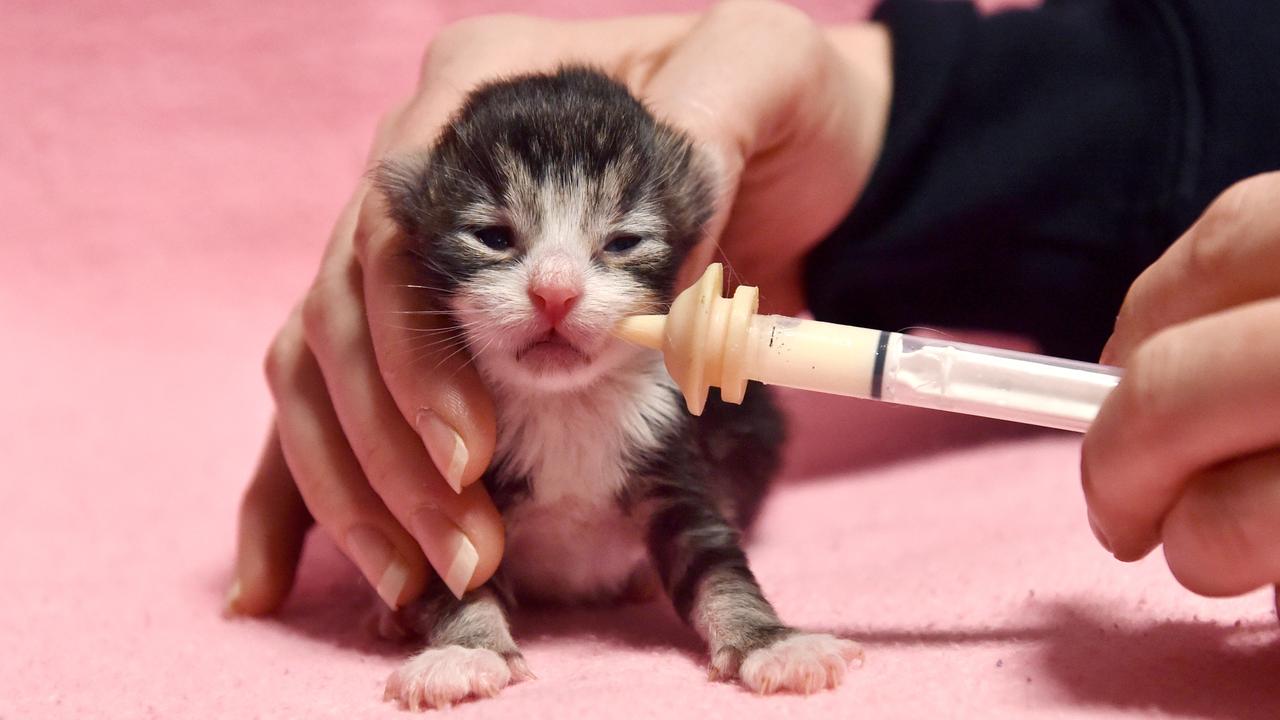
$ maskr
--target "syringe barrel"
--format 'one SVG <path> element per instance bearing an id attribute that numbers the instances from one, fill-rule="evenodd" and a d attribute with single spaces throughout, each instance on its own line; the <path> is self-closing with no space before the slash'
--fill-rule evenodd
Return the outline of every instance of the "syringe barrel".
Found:
<path id="1" fill-rule="evenodd" d="M 986 347 L 940 339 L 889 333 L 880 392 L 882 400 L 920 407 L 927 407 L 1080 432 L 1086 431 L 1107 396 L 1120 380 L 1122 372 L 1119 368 L 1016 351 Z"/>
<path id="2" fill-rule="evenodd" d="M 758 315 L 753 318 L 746 349 L 747 357 L 746 368 L 748 377 L 769 384 L 862 398 L 872 397 L 880 331 L 775 315 L 765 316 Z"/>
<path id="3" fill-rule="evenodd" d="M 1106 396 L 1120 380 L 1121 370 L 1100 365 L 945 340 L 776 316 L 755 316 L 746 349 L 748 377 L 764 383 L 995 418 L 1081 432 L 1086 431 Z"/>

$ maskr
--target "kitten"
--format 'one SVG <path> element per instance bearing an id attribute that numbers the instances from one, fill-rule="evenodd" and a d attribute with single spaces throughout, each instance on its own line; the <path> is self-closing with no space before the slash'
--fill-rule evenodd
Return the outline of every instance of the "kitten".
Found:
<path id="1" fill-rule="evenodd" d="M 781 623 L 749 569 L 738 532 L 754 517 L 769 479 L 778 466 L 783 423 L 763 387 L 753 387 L 740 407 L 712 398 L 703 417 L 689 415 L 658 354 L 611 338 L 610 328 L 629 314 L 664 312 L 673 298 L 677 270 L 702 233 L 712 208 L 711 184 L 686 136 L 655 119 L 622 85 L 591 69 L 573 67 L 494 82 L 474 91 L 428 154 L 382 164 L 377 179 L 426 284 L 436 289 L 496 401 L 499 439 L 493 465 L 484 480 L 507 524 L 507 548 L 496 579 L 456 601 L 440 580 L 400 615 L 430 645 L 388 679 L 387 697 L 415 710 L 493 694 L 514 680 L 531 676 L 509 630 L 505 606 L 514 599 L 577 601 L 616 598 L 659 586 L 708 645 L 713 679 L 737 679 L 755 692 L 812 691 L 836 686 L 861 652 L 853 641 L 799 631 Z"/>

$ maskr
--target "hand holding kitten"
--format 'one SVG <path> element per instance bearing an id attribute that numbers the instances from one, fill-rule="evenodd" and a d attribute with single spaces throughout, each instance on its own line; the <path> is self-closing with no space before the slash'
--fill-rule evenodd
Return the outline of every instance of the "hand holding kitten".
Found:
<path id="1" fill-rule="evenodd" d="M 496 571 L 503 549 L 502 523 L 484 489 L 475 483 L 492 458 L 495 432 L 492 401 L 464 354 L 424 338 L 433 321 L 403 314 L 420 308 L 424 289 L 405 277 L 400 238 L 367 178 L 360 182 L 335 226 L 314 285 L 286 322 L 267 356 L 267 374 L 277 406 L 276 424 L 242 505 L 235 580 L 228 598 L 228 610 L 249 614 L 270 613 L 288 594 L 304 535 L 314 517 L 390 605 L 401 605 L 420 594 L 429 576 L 426 561 L 455 589 L 479 586 Z M 589 63 L 624 81 L 660 117 L 691 134 L 713 166 L 719 190 L 708 234 L 761 289 L 770 311 L 791 312 L 801 307 L 800 262 L 808 250 L 845 215 L 867 178 L 886 122 L 889 86 L 888 43 L 883 29 L 867 23 L 821 29 L 799 11 L 774 2 L 729 2 L 698 16 L 658 16 L 584 22 L 561 22 L 510 16 L 468 20 L 440 31 L 426 52 L 416 93 L 381 120 L 370 154 L 370 162 L 429 144 L 472 88 L 495 77 L 555 68 L 566 62 Z M 694 276 L 711 258 L 715 247 L 706 242 L 687 263 Z"/>

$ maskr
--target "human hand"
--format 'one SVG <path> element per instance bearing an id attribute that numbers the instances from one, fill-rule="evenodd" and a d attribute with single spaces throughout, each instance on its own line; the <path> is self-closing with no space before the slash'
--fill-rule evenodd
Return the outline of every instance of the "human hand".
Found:
<path id="1" fill-rule="evenodd" d="M 424 556 L 456 593 L 484 582 L 495 572 L 502 552 L 501 520 L 478 480 L 492 457 L 495 435 L 493 405 L 477 374 L 454 345 L 434 342 L 448 322 L 423 310 L 430 289 L 416 287 L 393 224 L 367 180 L 361 181 L 339 220 L 312 288 L 280 332 L 268 356 L 267 373 L 277 408 L 275 429 L 242 505 L 236 575 L 228 609 L 255 615 L 275 609 L 287 594 L 311 513 L 392 607 L 419 594 L 428 577 Z M 655 16 L 584 22 L 558 22 L 510 15 L 469 20 L 444 29 L 427 48 L 416 93 L 380 122 L 370 161 L 426 148 L 469 91 L 486 80 L 578 62 L 594 65 L 625 82 L 661 118 L 688 132 L 704 154 L 719 191 L 709 230 L 738 273 L 762 287 L 762 302 L 773 311 L 788 312 L 802 307 L 801 259 L 848 211 L 870 172 L 883 134 L 889 99 L 888 36 L 881 27 L 863 24 L 821 29 L 798 11 L 780 3 L 755 1 L 724 3 L 699 16 Z M 708 241 L 692 256 L 686 278 L 691 280 L 717 249 Z"/>
<path id="2" fill-rule="evenodd" d="M 1100 540 L 1119 560 L 1138 560 L 1162 542 L 1169 567 L 1179 582 L 1196 593 L 1217 596 L 1240 594 L 1280 580 L 1280 332 L 1280 172 L 1247 179 L 1224 192 L 1193 227 L 1135 281 L 1126 298 L 1101 361 L 1126 366 L 1126 376 L 1105 403 L 1083 442 L 1082 475 L 1091 521 Z"/>

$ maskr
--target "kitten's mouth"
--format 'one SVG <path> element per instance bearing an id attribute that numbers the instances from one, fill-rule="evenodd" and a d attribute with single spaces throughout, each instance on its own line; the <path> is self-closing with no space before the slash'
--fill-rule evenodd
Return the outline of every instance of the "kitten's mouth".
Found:
<path id="1" fill-rule="evenodd" d="M 515 353 L 517 361 L 543 371 L 569 370 L 591 363 L 591 358 L 576 346 L 567 338 L 553 329 L 536 338 L 530 343 Z"/>

